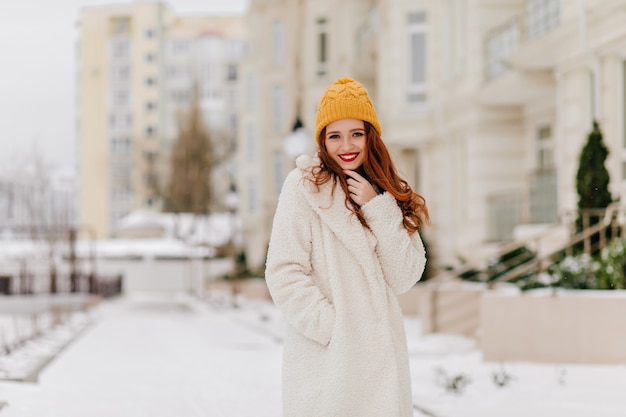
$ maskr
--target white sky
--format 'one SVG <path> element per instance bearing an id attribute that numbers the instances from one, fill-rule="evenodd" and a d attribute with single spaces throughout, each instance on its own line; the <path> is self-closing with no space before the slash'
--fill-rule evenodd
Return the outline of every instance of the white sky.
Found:
<path id="1" fill-rule="evenodd" d="M 80 9 L 89 6 L 117 3 L 129 3 L 133 1 L 97 0 L 20 0 L 2 3 L 0 10 L 0 167 L 27 159 L 35 152 L 39 153 L 45 162 L 60 166 L 73 166 L 75 162 L 75 98 L 76 94 L 75 43 L 78 36 L 76 25 Z M 236 13 L 245 11 L 248 0 L 166 0 L 176 13 Z"/>

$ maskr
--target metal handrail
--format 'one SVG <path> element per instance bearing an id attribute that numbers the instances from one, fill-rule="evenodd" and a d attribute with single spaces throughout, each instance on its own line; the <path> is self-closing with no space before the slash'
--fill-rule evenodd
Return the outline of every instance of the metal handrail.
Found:
<path id="1" fill-rule="evenodd" d="M 549 254 L 532 259 L 527 262 L 517 266 L 489 282 L 490 285 L 500 282 L 504 282 L 513 280 L 531 272 L 538 273 L 545 269 L 546 263 L 552 263 L 555 257 L 564 253 L 572 253 L 575 246 L 582 242 L 584 246 L 584 253 L 592 253 L 590 238 L 598 233 L 600 240 L 597 250 L 601 249 L 607 244 L 605 232 L 610 228 L 616 229 L 616 225 L 617 215 L 625 209 L 617 203 L 613 203 L 604 210 L 595 210 L 591 209 L 587 212 L 592 213 L 604 214 L 602 221 L 592 226 L 587 227 L 570 239 L 565 246 L 553 251 Z"/>

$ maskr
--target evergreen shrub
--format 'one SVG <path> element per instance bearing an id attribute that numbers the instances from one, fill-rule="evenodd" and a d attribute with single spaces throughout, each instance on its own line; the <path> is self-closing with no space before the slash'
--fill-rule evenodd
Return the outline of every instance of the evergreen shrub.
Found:
<path id="1" fill-rule="evenodd" d="M 626 239 L 621 238 L 614 240 L 609 244 L 596 256 L 591 256 L 587 254 L 581 254 L 567 257 L 549 267 L 545 273 L 532 279 L 519 283 L 522 290 L 545 287 L 554 287 L 570 289 L 588 289 L 603 290 L 626 289 Z"/>

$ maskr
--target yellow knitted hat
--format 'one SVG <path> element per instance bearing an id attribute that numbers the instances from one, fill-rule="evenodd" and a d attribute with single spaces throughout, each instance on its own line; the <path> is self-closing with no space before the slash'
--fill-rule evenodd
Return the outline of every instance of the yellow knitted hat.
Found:
<path id="1" fill-rule="evenodd" d="M 369 122 L 382 137 L 382 130 L 378 120 L 376 111 L 367 91 L 363 85 L 351 78 L 346 77 L 339 79 L 333 84 L 326 89 L 320 100 L 317 111 L 315 139 L 318 146 L 320 146 L 319 137 L 321 132 L 326 126 L 335 121 L 342 119 L 350 118 L 357 119 Z"/>

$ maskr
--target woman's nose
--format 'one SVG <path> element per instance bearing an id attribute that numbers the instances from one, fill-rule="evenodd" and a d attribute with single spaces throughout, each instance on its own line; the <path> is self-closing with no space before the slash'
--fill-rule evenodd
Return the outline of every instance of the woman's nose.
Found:
<path id="1" fill-rule="evenodd" d="M 341 142 L 341 149 L 345 150 L 349 150 L 350 146 L 350 142 L 349 137 L 344 136 Z"/>

